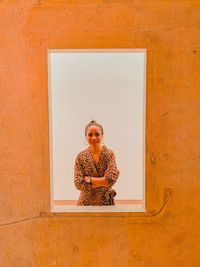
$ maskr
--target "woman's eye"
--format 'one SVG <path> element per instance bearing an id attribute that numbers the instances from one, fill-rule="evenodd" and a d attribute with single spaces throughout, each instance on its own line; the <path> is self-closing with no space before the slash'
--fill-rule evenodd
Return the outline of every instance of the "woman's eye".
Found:
<path id="1" fill-rule="evenodd" d="M 99 137 L 97 136 L 101 135 L 99 133 L 95 133 L 95 136 Z"/>

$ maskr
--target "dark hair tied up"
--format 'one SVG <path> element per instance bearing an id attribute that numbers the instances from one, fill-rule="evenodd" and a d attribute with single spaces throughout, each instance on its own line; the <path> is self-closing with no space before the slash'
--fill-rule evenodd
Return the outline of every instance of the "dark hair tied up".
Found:
<path id="1" fill-rule="evenodd" d="M 102 134 L 103 136 L 103 129 L 102 125 L 98 123 L 94 120 L 91 120 L 93 121 L 89 121 L 91 122 L 87 124 L 85 128 L 85 136 L 86 136 L 88 128 L 92 126 L 95 126 L 100 127 Z"/>

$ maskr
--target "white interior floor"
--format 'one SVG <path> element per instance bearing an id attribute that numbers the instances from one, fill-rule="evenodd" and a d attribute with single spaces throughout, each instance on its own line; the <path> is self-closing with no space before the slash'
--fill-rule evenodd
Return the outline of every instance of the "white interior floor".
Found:
<path id="1" fill-rule="evenodd" d="M 127 205 L 103 206 L 65 206 L 59 205 L 53 207 L 52 212 L 145 212 L 145 209 L 143 205 Z"/>

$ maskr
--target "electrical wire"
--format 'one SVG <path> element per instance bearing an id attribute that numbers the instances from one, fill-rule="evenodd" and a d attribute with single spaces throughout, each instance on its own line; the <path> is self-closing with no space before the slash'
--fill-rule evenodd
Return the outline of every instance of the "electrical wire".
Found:
<path id="1" fill-rule="evenodd" d="M 39 215 L 37 216 L 36 216 L 28 218 L 15 221 L 14 221 L 7 223 L 0 224 L 0 227 L 5 226 L 7 226 L 19 223 L 31 220 L 37 218 L 41 218 L 41 216 Z"/>

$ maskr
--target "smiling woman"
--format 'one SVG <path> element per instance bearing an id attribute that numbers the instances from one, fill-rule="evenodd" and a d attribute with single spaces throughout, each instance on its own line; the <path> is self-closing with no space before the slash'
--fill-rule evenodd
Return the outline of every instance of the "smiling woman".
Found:
<path id="1" fill-rule="evenodd" d="M 112 188 L 116 181 L 119 175 L 119 171 L 116 165 L 114 152 L 110 149 L 105 146 L 102 146 L 103 132 L 103 127 L 95 121 L 91 121 L 85 128 L 85 136 L 89 146 L 88 148 L 80 152 L 76 158 L 74 169 L 74 182 L 77 189 L 81 191 L 77 205 L 80 206 L 93 206 L 114 205 L 114 197 L 116 193 Z"/>

